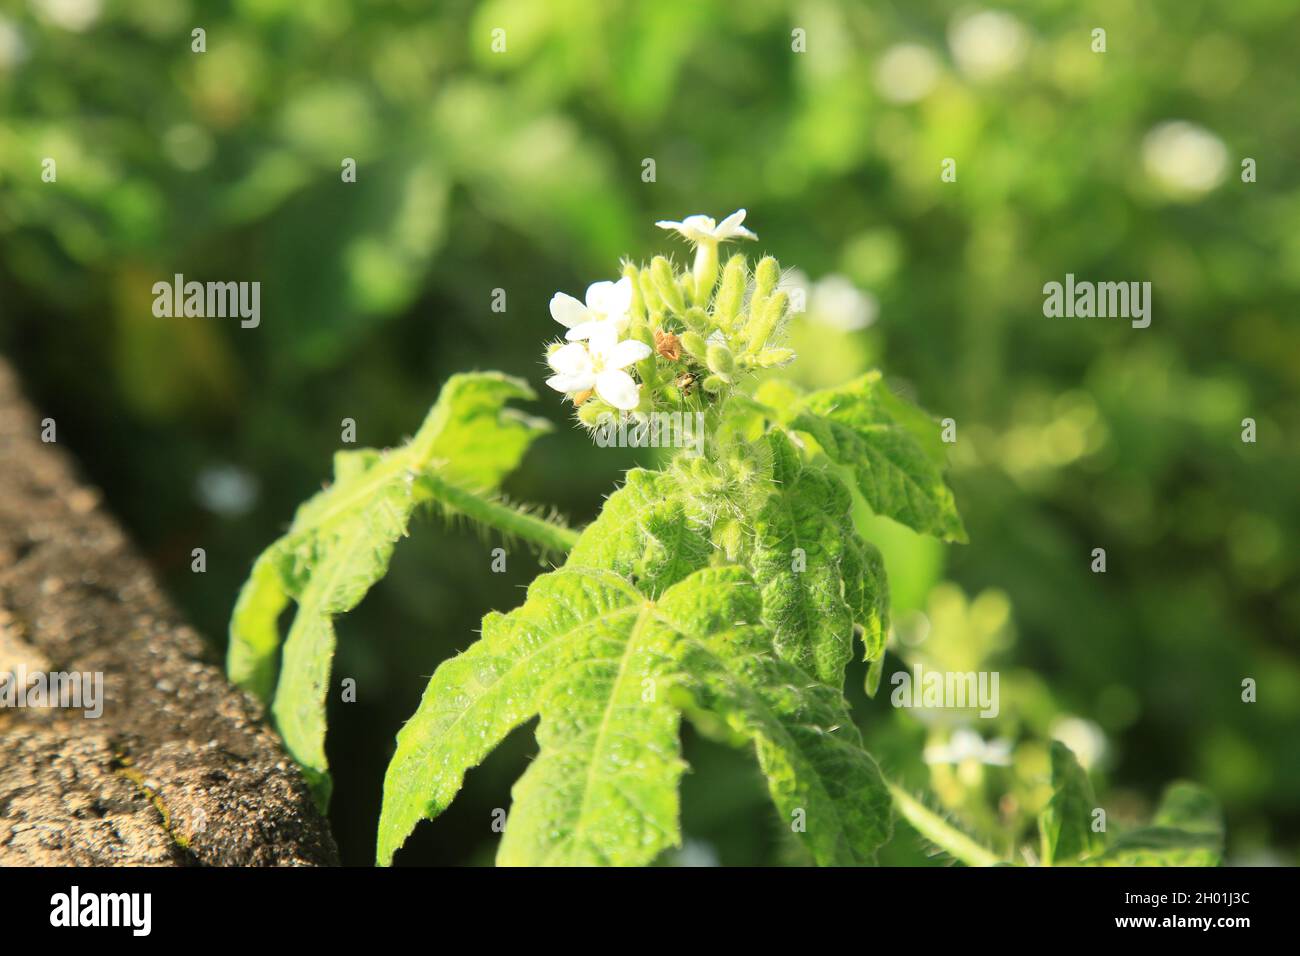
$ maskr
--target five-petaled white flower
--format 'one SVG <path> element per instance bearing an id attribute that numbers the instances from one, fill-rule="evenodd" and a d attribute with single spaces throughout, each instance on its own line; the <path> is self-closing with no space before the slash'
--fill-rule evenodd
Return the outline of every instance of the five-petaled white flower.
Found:
<path id="1" fill-rule="evenodd" d="M 652 352 L 649 346 L 637 340 L 618 340 L 618 332 L 613 322 L 607 320 L 587 323 L 592 327 L 585 332 L 586 341 L 575 341 L 553 348 L 547 355 L 548 364 L 556 374 L 546 380 L 546 384 L 556 390 L 570 395 L 594 389 L 597 396 L 610 405 L 624 411 L 635 409 L 640 402 L 639 387 L 624 368 L 649 356 Z"/>
<path id="2" fill-rule="evenodd" d="M 718 224 L 713 218 L 703 215 L 692 215 L 679 222 L 673 221 L 657 221 L 656 225 L 661 228 L 676 231 L 695 244 L 714 244 L 738 238 L 757 240 L 757 235 L 742 226 L 747 211 L 742 208 L 728 216 Z"/>
<path id="3" fill-rule="evenodd" d="M 600 324 L 608 322 L 616 333 L 624 330 L 628 322 L 628 314 L 632 303 L 633 291 L 630 278 L 624 277 L 617 282 L 602 281 L 591 284 L 585 294 L 585 304 L 565 293 L 558 292 L 551 298 L 549 307 L 552 317 L 567 328 L 566 338 L 571 341 L 589 339 Z"/>

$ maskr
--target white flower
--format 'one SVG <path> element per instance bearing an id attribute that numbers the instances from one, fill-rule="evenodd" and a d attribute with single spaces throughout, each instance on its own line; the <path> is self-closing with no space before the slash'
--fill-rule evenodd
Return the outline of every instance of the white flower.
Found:
<path id="1" fill-rule="evenodd" d="M 958 66 L 966 74 L 977 81 L 994 80 L 1015 70 L 1024 60 L 1030 44 L 1028 31 L 1015 16 L 998 11 L 984 10 L 959 16 L 951 24 L 949 30 L 949 43 Z"/>
<path id="2" fill-rule="evenodd" d="M 1186 200 L 1198 198 L 1221 183 L 1226 173 L 1228 156 L 1224 143 L 1216 135 L 1201 127 L 1185 121 L 1166 121 L 1154 127 L 1144 139 L 1142 147 L 1144 165 L 1148 174 L 1173 198 Z"/>
<path id="3" fill-rule="evenodd" d="M 695 287 L 692 294 L 697 304 L 705 303 L 712 292 L 718 273 L 718 244 L 738 238 L 757 239 L 757 235 L 742 226 L 747 211 L 742 208 L 728 216 L 719 224 L 710 217 L 702 215 L 692 215 L 679 222 L 673 221 L 657 221 L 656 225 L 661 228 L 676 231 L 695 245 L 695 259 L 692 272 Z"/>
<path id="4" fill-rule="evenodd" d="M 584 303 L 565 293 L 556 293 L 550 301 L 549 306 L 552 318 L 569 329 L 565 337 L 571 341 L 590 338 L 600 323 L 609 322 L 615 333 L 623 331 L 627 326 L 633 294 L 631 279 L 625 276 L 616 283 L 607 281 L 593 283 L 587 289 Z"/>
<path id="5" fill-rule="evenodd" d="M 703 215 L 692 215 L 679 222 L 673 221 L 657 221 L 656 225 L 661 228 L 676 231 L 695 244 L 714 244 L 738 238 L 757 239 L 757 235 L 742 226 L 746 213 L 746 209 L 741 209 L 728 216 L 719 224 L 713 218 Z"/>
<path id="6" fill-rule="evenodd" d="M 929 764 L 959 764 L 971 758 L 986 765 L 1007 766 L 1011 763 L 1011 742 L 1004 739 L 986 741 L 977 733 L 965 728 L 959 728 L 954 732 L 946 745 L 929 745 L 923 751 L 923 760 Z"/>
<path id="7" fill-rule="evenodd" d="M 651 355 L 650 347 L 636 340 L 618 340 L 618 333 L 612 321 L 592 322 L 585 342 L 571 342 L 552 349 L 547 356 L 548 364 L 556 374 L 546 380 L 546 384 L 557 391 L 570 394 L 594 389 L 599 398 L 615 408 L 626 411 L 635 409 L 639 403 L 639 387 L 624 368 Z"/>

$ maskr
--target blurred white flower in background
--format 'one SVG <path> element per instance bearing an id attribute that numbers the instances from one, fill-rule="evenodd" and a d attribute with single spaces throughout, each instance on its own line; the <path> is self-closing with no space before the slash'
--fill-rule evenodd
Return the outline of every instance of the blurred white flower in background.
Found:
<path id="1" fill-rule="evenodd" d="M 217 464 L 204 467 L 197 476 L 195 490 L 196 498 L 202 507 L 216 514 L 227 517 L 237 517 L 250 511 L 257 501 L 259 490 L 257 479 L 247 470 L 231 464 Z"/>
<path id="2" fill-rule="evenodd" d="M 854 331 L 869 327 L 876 320 L 879 310 L 878 300 L 872 295 L 859 289 L 856 285 L 843 275 L 830 274 L 817 281 L 812 287 L 809 305 L 810 318 L 844 332 Z"/>
<path id="3" fill-rule="evenodd" d="M 672 865 L 680 867 L 715 867 L 720 866 L 720 860 L 717 852 L 713 845 L 704 841 L 687 838 L 676 852 L 672 858 Z"/>
<path id="4" fill-rule="evenodd" d="M 878 300 L 872 295 L 859 289 L 851 280 L 840 274 L 830 274 L 814 282 L 801 270 L 793 269 L 784 275 L 778 287 L 790 296 L 790 309 L 793 314 L 806 313 L 811 321 L 845 332 L 857 331 L 873 324 L 878 316 L 879 308 Z"/>
<path id="5" fill-rule="evenodd" d="M 899 43 L 887 49 L 878 64 L 875 79 L 877 90 L 884 99 L 897 103 L 911 103 L 922 99 L 934 89 L 940 72 L 940 65 L 937 56 L 925 46 L 913 43 Z"/>
<path id="6" fill-rule="evenodd" d="M 1029 36 L 1021 22 L 1012 15 L 997 11 L 985 10 L 959 15 L 950 24 L 948 38 L 954 59 L 963 73 L 975 80 L 992 80 L 1011 72 L 1024 61 L 1029 45 Z"/>
<path id="7" fill-rule="evenodd" d="M 1149 131 L 1142 144 L 1143 163 L 1148 175 L 1170 195 L 1187 199 L 1198 198 L 1221 183 L 1227 171 L 1227 149 L 1221 140 L 1208 130 L 1186 121 L 1177 120 L 1160 123 Z"/>
<path id="8" fill-rule="evenodd" d="M 940 745 L 928 745 L 923 752 L 923 759 L 928 764 L 961 764 L 970 759 L 986 765 L 1007 766 L 1011 764 L 1011 742 L 1005 739 L 986 741 L 977 733 L 967 728 L 959 728 L 953 732 L 946 744 Z"/>
<path id="9" fill-rule="evenodd" d="M 1094 722 L 1074 716 L 1068 716 L 1059 719 L 1052 725 L 1051 736 L 1063 743 L 1074 753 L 1082 767 L 1090 770 L 1106 755 L 1107 743 L 1104 731 Z"/>
<path id="10" fill-rule="evenodd" d="M 98 20 L 102 11 L 102 0 L 32 0 L 32 7 L 39 18 L 52 25 L 76 32 L 83 32 Z"/>

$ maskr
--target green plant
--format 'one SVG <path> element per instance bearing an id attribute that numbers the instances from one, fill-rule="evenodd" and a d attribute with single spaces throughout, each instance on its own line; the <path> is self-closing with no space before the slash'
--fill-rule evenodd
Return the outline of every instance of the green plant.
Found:
<path id="1" fill-rule="evenodd" d="M 445 810 L 473 768 L 513 729 L 536 716 L 539 754 L 517 783 L 497 861 L 507 864 L 646 864 L 680 841 L 678 783 L 684 767 L 678 739 L 682 715 L 708 736 L 753 748 L 776 808 L 818 864 L 868 864 L 892 833 L 893 806 L 925 837 L 967 864 L 1004 861 L 882 776 L 851 718 L 842 687 L 857 637 L 869 666 L 867 693 L 877 691 L 888 634 L 888 592 L 881 554 L 854 526 L 855 497 L 879 514 L 946 541 L 965 541 L 965 531 L 942 473 L 945 461 L 938 423 L 888 389 L 877 371 L 839 387 L 806 393 L 764 371 L 794 360 L 782 341 L 790 305 L 776 260 L 732 256 L 720 270 L 718 246 L 734 238 L 750 238 L 741 211 L 719 224 L 702 216 L 668 224 L 696 246 L 690 270 L 657 256 L 645 267 L 625 262 L 619 281 L 593 284 L 583 302 L 559 293 L 550 305 L 568 340 L 548 347 L 549 386 L 569 397 L 578 423 L 601 442 L 630 427 L 634 444 L 694 429 L 694 452 L 679 448 L 659 470 L 633 469 L 592 523 L 579 533 L 500 498 L 499 485 L 546 426 L 506 405 L 533 395 L 525 383 L 492 373 L 454 376 L 412 441 L 395 450 L 336 454 L 334 485 L 302 505 L 290 529 L 259 558 L 234 610 L 229 657 L 231 677 L 270 703 L 275 723 L 323 804 L 329 797 L 324 705 L 334 641 L 332 618 L 351 609 L 385 571 L 392 548 L 420 504 L 434 505 L 566 559 L 561 567 L 534 579 L 520 608 L 486 615 L 479 641 L 435 670 L 416 713 L 402 730 L 385 781 L 376 857 L 386 865 L 419 821 Z M 1063 745 L 1053 750 L 1053 798 L 1041 815 L 1043 862 L 1179 862 L 1216 853 L 1209 810 L 1197 791 L 1178 790 L 1152 830 L 1109 848 L 1090 824 L 1095 802 L 1086 776 Z M 281 648 L 278 618 L 291 599 L 299 606 Z"/>

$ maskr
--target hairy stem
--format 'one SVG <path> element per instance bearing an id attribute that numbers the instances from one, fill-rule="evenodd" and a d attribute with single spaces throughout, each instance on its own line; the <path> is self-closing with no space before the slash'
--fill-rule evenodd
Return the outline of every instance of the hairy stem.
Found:
<path id="1" fill-rule="evenodd" d="M 435 474 L 423 474 L 419 480 L 420 486 L 435 500 L 449 510 L 462 514 L 480 524 L 493 528 L 507 537 L 528 541 L 548 553 L 565 554 L 575 545 L 579 533 L 563 525 L 529 513 L 496 498 L 485 497 L 453 483 Z"/>
<path id="2" fill-rule="evenodd" d="M 891 795 L 900 813 L 922 836 L 960 861 L 971 866 L 992 866 L 1003 862 L 1001 858 L 950 824 L 893 782 L 887 781 Z"/>

